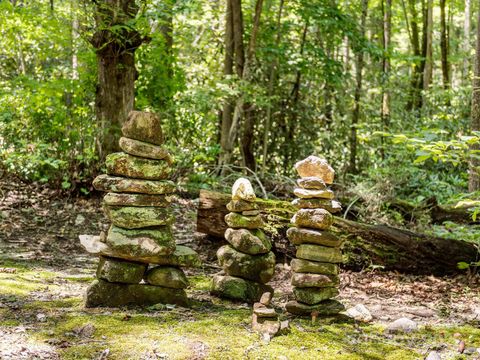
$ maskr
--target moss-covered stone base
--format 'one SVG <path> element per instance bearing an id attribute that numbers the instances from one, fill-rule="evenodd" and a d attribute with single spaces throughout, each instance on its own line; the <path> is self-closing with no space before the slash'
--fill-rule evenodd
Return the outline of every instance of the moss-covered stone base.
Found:
<path id="1" fill-rule="evenodd" d="M 338 295 L 339 293 L 338 289 L 335 287 L 315 288 L 317 287 L 306 287 L 304 288 L 294 287 L 293 292 L 295 296 L 296 300 L 302 303 L 310 305 L 314 305 L 319 303 L 325 300 L 330 299 Z"/>
<path id="2" fill-rule="evenodd" d="M 240 301 L 251 303 L 259 301 L 263 293 L 268 292 L 273 293 L 273 288 L 267 285 L 244 279 L 238 277 L 221 275 L 218 274 L 213 276 L 212 282 L 211 293 L 217 296 Z"/>
<path id="3" fill-rule="evenodd" d="M 100 259 L 96 274 L 97 278 L 111 282 L 131 284 L 138 284 L 142 280 L 147 268 L 146 264 L 105 257 L 101 256 Z"/>

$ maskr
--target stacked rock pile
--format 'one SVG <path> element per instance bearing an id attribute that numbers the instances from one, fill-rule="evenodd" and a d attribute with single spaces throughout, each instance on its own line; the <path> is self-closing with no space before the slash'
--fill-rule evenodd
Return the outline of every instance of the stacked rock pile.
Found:
<path id="1" fill-rule="evenodd" d="M 231 212 L 224 217 L 228 227 L 225 233 L 225 238 L 229 244 L 221 247 L 217 252 L 219 262 L 223 269 L 223 273 L 214 275 L 211 293 L 219 296 L 249 302 L 258 301 L 264 292 L 273 293 L 273 289 L 265 284 L 273 278 L 275 267 L 275 256 L 271 250 L 271 243 L 262 229 L 264 225 L 258 206 L 255 202 L 256 197 L 250 181 L 241 177 L 234 184 L 232 188 L 232 199 L 227 205 L 227 209 Z"/>
<path id="2" fill-rule="evenodd" d="M 274 309 L 271 305 L 272 293 L 266 291 L 261 297 L 258 302 L 255 302 L 253 306 L 252 329 L 253 330 L 262 334 L 267 340 L 276 335 L 284 333 L 289 330 L 289 322 L 285 321 L 279 322 L 278 315 Z"/>
<path id="3" fill-rule="evenodd" d="M 123 152 L 107 155 L 106 162 L 107 175 L 100 175 L 94 181 L 93 186 L 98 190 L 107 192 L 103 201 L 104 212 L 112 223 L 107 235 L 94 236 L 80 235 L 81 244 L 92 254 L 101 255 L 96 275 L 97 279 L 88 287 L 86 298 L 86 307 L 109 306 L 167 304 L 188 305 L 188 299 L 184 289 L 188 286 L 188 281 L 181 267 L 192 266 L 201 266 L 198 254 L 190 248 L 176 245 L 171 229 L 174 219 L 170 204 L 176 187 L 172 181 L 167 180 L 172 168 L 172 158 L 163 146 L 163 135 L 159 119 L 155 114 L 132 111 L 122 129 L 123 136 L 118 143 Z M 155 264 L 149 270 L 148 264 Z"/>
<path id="4" fill-rule="evenodd" d="M 314 156 L 310 156 L 294 165 L 301 178 L 297 180 L 298 188 L 294 189 L 294 193 L 298 198 L 291 203 L 299 209 L 291 221 L 295 226 L 287 230 L 287 235 L 291 243 L 297 247 L 296 256 L 291 263 L 293 274 L 291 282 L 296 300 L 286 303 L 287 312 L 298 315 L 334 315 L 344 310 L 343 305 L 332 298 L 338 295 L 339 271 L 338 263 L 342 262 L 342 254 L 340 249 L 341 241 L 338 237 L 327 231 L 333 222 L 332 214 L 341 210 L 341 204 L 334 199 L 334 193 L 326 186 L 333 183 L 334 171 L 325 159 Z"/>

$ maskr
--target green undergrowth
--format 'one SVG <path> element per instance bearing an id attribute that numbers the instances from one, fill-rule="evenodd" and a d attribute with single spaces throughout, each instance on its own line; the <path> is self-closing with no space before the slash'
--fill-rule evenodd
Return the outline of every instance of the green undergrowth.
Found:
<path id="1" fill-rule="evenodd" d="M 320 320 L 313 324 L 307 319 L 291 319 L 291 332 L 265 343 L 260 336 L 250 330 L 251 310 L 245 306 L 207 297 L 210 278 L 203 274 L 191 276 L 190 296 L 196 298 L 192 309 L 156 306 L 143 309 L 84 309 L 81 295 L 87 284 L 76 276 L 65 278 L 62 272 L 33 265 L 7 264 L 16 269 L 16 273 L 0 273 L 0 301 L 6 305 L 0 309 L 0 330 L 22 326 L 27 328 L 28 341 L 48 344 L 54 347 L 62 359 L 88 359 L 97 358 L 108 349 L 108 359 L 141 359 L 150 358 L 187 359 L 196 358 L 219 359 L 277 359 L 283 357 L 290 359 L 420 359 L 432 348 L 445 344 L 450 348 L 455 349 L 454 333 L 458 332 L 467 340 L 470 346 L 480 346 L 480 330 L 469 326 L 455 327 L 435 327 L 423 326 L 416 334 L 388 336 L 381 325 L 359 325 L 352 323 Z M 74 289 L 71 294 L 64 292 L 70 287 Z"/>

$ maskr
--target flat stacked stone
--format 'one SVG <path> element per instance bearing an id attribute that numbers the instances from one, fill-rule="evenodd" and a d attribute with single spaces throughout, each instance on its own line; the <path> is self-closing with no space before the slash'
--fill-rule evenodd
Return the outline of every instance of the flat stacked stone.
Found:
<path id="1" fill-rule="evenodd" d="M 122 135 L 118 145 L 124 151 L 107 155 L 106 162 L 107 174 L 98 176 L 92 183 L 97 190 L 106 192 L 103 203 L 104 212 L 112 223 L 107 235 L 93 236 L 82 235 L 80 239 L 83 246 L 91 253 L 100 256 L 96 279 L 87 290 L 86 299 L 86 307 L 108 306 L 149 305 L 160 303 L 188 306 L 188 300 L 185 289 L 188 285 L 188 280 L 181 267 L 197 267 L 201 265 L 198 255 L 194 250 L 184 246 L 176 246 L 171 228 L 174 218 L 170 205 L 176 187 L 168 178 L 172 169 L 172 158 L 163 145 L 163 136 L 160 120 L 155 114 L 132 111 L 122 129 Z"/>
<path id="2" fill-rule="evenodd" d="M 275 256 L 271 250 L 271 242 L 262 229 L 264 223 L 260 215 L 254 191 L 250 182 L 246 179 L 240 178 L 234 184 L 232 188 L 232 199 L 227 205 L 227 209 L 231 212 L 224 217 L 228 227 L 224 235 L 229 245 L 222 246 L 217 252 L 217 257 L 224 272 L 214 275 L 211 291 L 214 295 L 231 299 L 244 301 L 252 303 L 260 299 L 263 293 L 268 292 L 273 293 L 273 289 L 265 284 L 270 281 L 274 274 L 275 264 Z"/>
<path id="3" fill-rule="evenodd" d="M 334 194 L 327 186 L 333 183 L 334 171 L 325 159 L 314 156 L 309 157 L 297 163 L 295 167 L 300 177 L 297 181 L 298 186 L 293 192 L 298 198 L 291 203 L 299 209 L 291 221 L 294 226 L 287 231 L 287 236 L 292 244 L 296 246 L 296 257 L 291 263 L 293 274 L 291 281 L 295 299 L 286 304 L 287 311 L 296 315 L 310 316 L 314 313 L 321 316 L 334 315 L 344 310 L 344 306 L 333 298 L 338 295 L 339 277 L 339 269 L 338 264 L 342 262 L 341 240 L 328 230 L 333 223 L 332 213 L 341 211 L 341 204 L 334 199 Z"/>

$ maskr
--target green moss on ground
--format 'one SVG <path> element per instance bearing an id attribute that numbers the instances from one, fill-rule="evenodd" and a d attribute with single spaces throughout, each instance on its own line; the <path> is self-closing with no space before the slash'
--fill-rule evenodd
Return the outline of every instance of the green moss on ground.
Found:
<path id="1" fill-rule="evenodd" d="M 196 301 L 193 309 L 157 306 L 144 309 L 83 309 L 82 294 L 87 284 L 78 281 L 78 277 L 67 277 L 59 271 L 33 266 L 17 266 L 14 274 L 0 273 L 0 300 L 7 306 L 0 308 L 0 329 L 11 329 L 21 326 L 27 327 L 27 340 L 49 344 L 54 347 L 62 359 L 89 359 L 97 357 L 102 351 L 109 349 L 109 359 L 140 359 L 163 354 L 170 359 L 188 359 L 194 357 L 212 359 L 276 359 L 282 355 L 290 359 L 393 359 L 397 360 L 422 358 L 432 347 L 445 345 L 453 352 L 456 347 L 454 333 L 460 333 L 469 346 L 480 347 L 480 329 L 468 326 L 450 327 L 421 327 L 420 331 L 407 335 L 385 335 L 383 326 L 320 321 L 312 325 L 310 321 L 302 319 L 292 319 L 290 334 L 274 338 L 268 343 L 264 342 L 259 335 L 250 330 L 251 310 L 225 301 Z M 191 286 L 188 293 L 206 295 L 210 287 L 210 277 L 203 275 L 190 276 Z M 35 317 L 41 312 L 46 318 L 41 322 Z M 75 290 L 69 294 L 64 292 L 71 287 Z M 89 327 L 91 331 L 83 333 Z"/>

